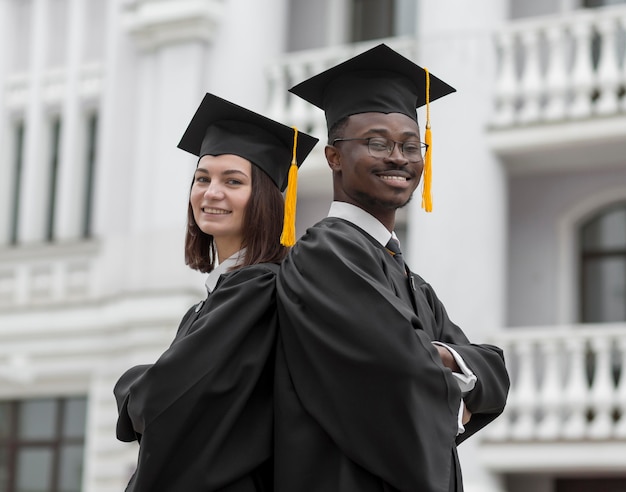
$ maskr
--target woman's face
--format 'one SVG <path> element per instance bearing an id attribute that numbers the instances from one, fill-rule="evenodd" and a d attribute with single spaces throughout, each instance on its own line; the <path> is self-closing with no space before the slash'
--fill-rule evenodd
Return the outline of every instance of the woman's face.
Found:
<path id="1" fill-rule="evenodd" d="M 230 256 L 241 249 L 243 238 L 243 231 L 244 211 L 251 195 L 252 186 L 251 163 L 242 157 L 230 154 L 215 156 L 206 155 L 201 158 L 196 169 L 190 195 L 190 201 L 196 223 L 203 232 L 213 236 L 220 261 Z"/>

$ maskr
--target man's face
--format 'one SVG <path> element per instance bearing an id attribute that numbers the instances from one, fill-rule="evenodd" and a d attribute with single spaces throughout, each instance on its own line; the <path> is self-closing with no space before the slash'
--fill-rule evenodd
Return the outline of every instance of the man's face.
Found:
<path id="1" fill-rule="evenodd" d="M 423 168 L 423 161 L 411 162 L 402 152 L 397 142 L 391 154 L 385 157 L 375 157 L 371 155 L 367 140 L 351 140 L 349 141 L 336 141 L 334 145 L 327 148 L 327 158 L 333 174 L 335 199 L 356 205 L 373 215 L 384 223 L 386 218 L 395 217 L 395 210 L 407 204 L 419 183 Z M 349 117 L 347 124 L 339 137 L 346 139 L 364 139 L 372 137 L 383 138 L 408 145 L 412 143 L 419 144 L 420 138 L 417 123 L 407 116 L 399 113 L 384 114 L 371 112 L 353 115 Z"/>

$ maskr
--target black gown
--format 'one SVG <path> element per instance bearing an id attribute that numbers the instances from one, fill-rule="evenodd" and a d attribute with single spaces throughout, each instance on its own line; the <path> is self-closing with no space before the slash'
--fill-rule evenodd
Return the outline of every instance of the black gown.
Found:
<path id="1" fill-rule="evenodd" d="M 430 285 L 413 273 L 406 275 L 385 248 L 360 228 L 340 218 L 326 218 L 306 232 L 283 263 L 277 282 L 280 327 L 277 355 L 275 398 L 275 491 L 280 492 L 445 492 L 463 489 L 455 446 L 495 418 L 504 409 L 509 381 L 501 350 L 494 346 L 471 344 L 459 327 L 452 323 Z M 444 367 L 432 341 L 441 341 L 458 351 L 478 379 L 475 387 L 464 399 L 473 416 L 462 435 L 456 436 L 461 392 L 451 371 Z M 468 280 L 468 296 L 474 287 Z"/>
<path id="2" fill-rule="evenodd" d="M 137 468 L 126 490 L 136 492 L 268 492 L 272 491 L 273 373 L 277 325 L 275 281 L 278 265 L 260 264 L 242 268 L 222 275 L 216 287 L 196 313 L 196 305 L 185 314 L 173 343 L 154 364 L 130 368 L 117 382 L 114 391 L 118 406 L 117 438 L 123 441 L 140 440 Z"/>

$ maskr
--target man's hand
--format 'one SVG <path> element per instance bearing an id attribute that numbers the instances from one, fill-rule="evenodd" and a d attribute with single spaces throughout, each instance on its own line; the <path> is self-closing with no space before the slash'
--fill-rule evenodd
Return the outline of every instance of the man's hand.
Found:
<path id="1" fill-rule="evenodd" d="M 450 368 L 453 372 L 462 373 L 457 363 L 452 354 L 449 350 L 444 347 L 439 345 L 435 345 L 435 349 L 436 348 L 440 356 L 445 367 Z"/>
<path id="2" fill-rule="evenodd" d="M 463 425 L 467 424 L 470 420 L 472 416 L 472 414 L 467 408 L 465 405 L 464 401 L 463 404 L 463 410 L 462 423 Z"/>

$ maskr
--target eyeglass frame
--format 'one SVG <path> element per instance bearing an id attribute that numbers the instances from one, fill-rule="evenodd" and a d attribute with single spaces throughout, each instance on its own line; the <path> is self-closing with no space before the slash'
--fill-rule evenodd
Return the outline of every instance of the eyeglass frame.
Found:
<path id="1" fill-rule="evenodd" d="M 404 144 L 408 142 L 401 142 L 380 136 L 375 136 L 371 137 L 351 138 L 337 138 L 331 141 L 333 142 L 330 144 L 334 146 L 337 141 L 367 141 L 367 146 L 369 155 L 376 158 L 383 158 L 391 156 L 397 144 L 399 147 L 401 154 L 408 159 L 410 159 L 404 153 Z M 377 156 L 372 154 L 371 145 L 371 140 L 374 139 L 386 140 L 387 144 L 392 141 L 393 144 L 390 149 L 388 145 L 387 146 L 388 152 L 387 156 Z M 415 161 L 409 161 L 417 163 L 424 160 L 425 155 L 428 150 L 429 145 L 423 142 L 418 142 L 422 151 L 420 155 L 420 159 Z M 411 141 L 410 143 L 415 143 Z"/>

